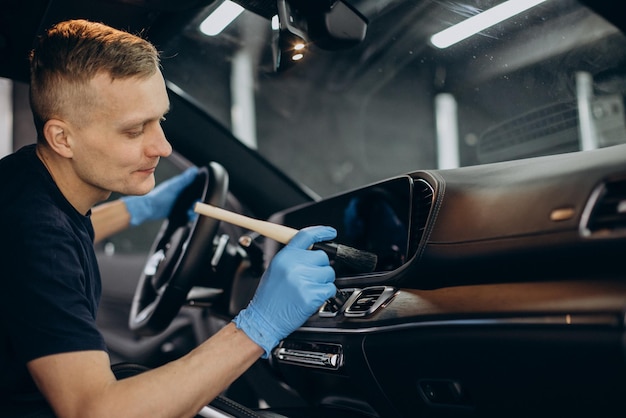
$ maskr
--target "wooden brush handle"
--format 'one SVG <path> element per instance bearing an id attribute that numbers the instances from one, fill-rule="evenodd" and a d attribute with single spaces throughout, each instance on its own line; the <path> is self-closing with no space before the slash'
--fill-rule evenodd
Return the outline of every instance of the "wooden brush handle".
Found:
<path id="1" fill-rule="evenodd" d="M 199 214 L 239 226 L 250 230 L 272 239 L 283 244 L 287 244 L 299 230 L 292 228 L 266 221 L 255 219 L 226 210 L 204 203 L 199 202 L 195 204 L 194 211 Z"/>

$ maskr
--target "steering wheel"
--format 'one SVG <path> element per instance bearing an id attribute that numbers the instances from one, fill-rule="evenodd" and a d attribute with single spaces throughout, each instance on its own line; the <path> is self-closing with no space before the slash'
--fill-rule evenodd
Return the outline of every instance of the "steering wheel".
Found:
<path id="1" fill-rule="evenodd" d="M 219 163 L 211 162 L 208 166 L 200 168 L 196 178 L 177 198 L 169 215 L 163 222 L 153 244 L 136 288 L 131 307 L 129 322 L 129 328 L 141 335 L 155 335 L 167 328 L 187 299 L 188 294 L 199 276 L 208 273 L 203 270 L 212 256 L 214 249 L 214 239 L 217 233 L 219 221 L 203 216 L 195 216 L 190 220 L 189 212 L 197 200 L 219 207 L 224 206 L 228 188 L 228 173 Z"/>

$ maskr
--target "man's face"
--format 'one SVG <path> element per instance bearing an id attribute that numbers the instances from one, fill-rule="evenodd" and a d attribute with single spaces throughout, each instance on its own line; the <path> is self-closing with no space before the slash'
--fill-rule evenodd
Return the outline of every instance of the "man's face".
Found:
<path id="1" fill-rule="evenodd" d="M 82 182 L 88 186 L 108 192 L 118 192 L 124 194 L 145 194 L 153 188 L 155 183 L 154 172 L 160 158 L 171 154 L 172 149 L 165 137 L 160 124 L 169 108 L 169 102 L 162 74 L 158 71 L 150 78 L 133 78 L 112 80 L 108 74 L 100 74 L 91 80 L 90 86 L 95 95 L 97 104 L 88 110 L 90 114 L 85 123 L 73 123 L 71 147 L 73 152 L 72 163 L 75 172 Z M 80 109 L 74 112 L 75 118 L 80 117 Z"/>

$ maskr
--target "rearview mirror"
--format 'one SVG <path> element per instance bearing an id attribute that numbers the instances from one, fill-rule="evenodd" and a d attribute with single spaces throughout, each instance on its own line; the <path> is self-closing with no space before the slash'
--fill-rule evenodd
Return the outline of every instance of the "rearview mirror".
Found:
<path id="1" fill-rule="evenodd" d="M 334 0 L 315 2 L 304 0 L 277 0 L 278 15 L 273 19 L 272 24 L 274 35 L 273 47 L 275 67 L 276 72 L 285 70 L 304 58 L 308 48 L 311 43 L 322 49 L 329 50 L 335 50 L 349 48 L 364 40 L 368 22 L 366 18 L 350 5 L 343 0 Z"/>
<path id="2" fill-rule="evenodd" d="M 363 41 L 366 34 L 368 22 L 366 18 L 350 5 L 342 0 L 336 1 L 326 9 L 318 10 L 308 15 L 308 33 L 311 40 L 319 47 L 323 49 L 332 50 L 343 49 L 351 47 Z"/>

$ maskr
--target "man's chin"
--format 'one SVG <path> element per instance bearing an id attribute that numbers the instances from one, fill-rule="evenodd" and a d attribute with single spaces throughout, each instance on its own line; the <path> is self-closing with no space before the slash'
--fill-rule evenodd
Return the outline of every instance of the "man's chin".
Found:
<path id="1" fill-rule="evenodd" d="M 154 189 L 155 185 L 155 184 L 153 181 L 149 187 L 143 187 L 137 190 L 136 195 L 144 195 L 148 193 Z"/>
<path id="2" fill-rule="evenodd" d="M 155 179 L 153 174 L 149 175 L 149 176 L 139 183 L 128 185 L 128 189 L 125 194 L 130 195 L 144 195 L 148 193 L 155 188 Z"/>

